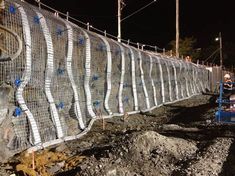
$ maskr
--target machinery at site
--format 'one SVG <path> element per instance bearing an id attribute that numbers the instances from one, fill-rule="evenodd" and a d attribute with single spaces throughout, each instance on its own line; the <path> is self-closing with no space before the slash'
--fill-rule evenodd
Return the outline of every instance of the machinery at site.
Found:
<path id="1" fill-rule="evenodd" d="M 223 123 L 235 123 L 235 86 L 235 82 L 233 82 L 229 83 L 233 85 L 231 89 L 225 91 L 224 88 L 224 84 L 226 83 L 221 81 L 220 83 L 219 90 L 219 96 L 217 100 L 218 106 L 218 110 L 215 114 L 216 122 Z"/>

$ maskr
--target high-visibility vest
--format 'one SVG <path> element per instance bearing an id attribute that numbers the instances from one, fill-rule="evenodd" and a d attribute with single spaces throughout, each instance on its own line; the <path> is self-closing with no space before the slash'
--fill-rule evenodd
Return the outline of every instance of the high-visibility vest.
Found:
<path id="1" fill-rule="evenodd" d="M 223 86 L 224 86 L 224 89 L 232 89 L 233 85 L 230 83 L 232 83 L 231 79 L 227 79 L 229 80 L 226 80 Z"/>

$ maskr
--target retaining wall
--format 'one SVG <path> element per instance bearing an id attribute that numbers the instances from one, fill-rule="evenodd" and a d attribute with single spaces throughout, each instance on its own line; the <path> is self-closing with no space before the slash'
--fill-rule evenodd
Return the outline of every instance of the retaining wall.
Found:
<path id="1" fill-rule="evenodd" d="M 137 113 L 141 111 L 148 111 L 165 104 L 185 99 L 209 89 L 209 81 L 210 73 L 202 66 L 165 56 L 152 52 L 142 51 L 138 49 L 92 32 L 88 31 L 49 12 L 42 10 L 23 2 L 7 0 L 3 14 L 3 25 L 16 33 L 23 42 L 23 48 L 20 56 L 11 61 L 0 62 L 0 70 L 1 92 L 0 108 L 2 112 L 0 121 L 1 129 L 1 143 L 5 151 L 21 151 L 28 148 L 39 149 L 57 143 L 78 138 L 86 133 L 91 127 L 95 119 L 102 117 L 106 118 L 125 114 Z M 6 54 L 11 54 L 17 51 L 18 44 L 14 36 L 8 32 L 2 31 L 3 38 L 2 43 L 7 49 Z"/>

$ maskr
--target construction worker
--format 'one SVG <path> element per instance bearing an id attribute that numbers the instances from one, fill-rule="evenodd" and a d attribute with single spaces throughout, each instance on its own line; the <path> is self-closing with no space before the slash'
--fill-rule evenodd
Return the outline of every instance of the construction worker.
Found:
<path id="1" fill-rule="evenodd" d="M 224 77 L 224 82 L 223 86 L 224 90 L 224 93 L 231 93 L 233 85 L 232 86 L 232 81 L 230 75 L 229 74 L 225 74 Z"/>
<path id="2" fill-rule="evenodd" d="M 223 91 L 225 96 L 230 100 L 228 101 L 232 101 L 231 102 L 230 104 L 227 104 L 227 108 L 230 108 L 230 110 L 234 108 L 235 106 L 234 102 L 235 100 L 235 94 L 234 96 L 232 89 L 233 91 L 233 86 L 232 82 L 231 77 L 229 74 L 225 74 L 224 77 Z"/>

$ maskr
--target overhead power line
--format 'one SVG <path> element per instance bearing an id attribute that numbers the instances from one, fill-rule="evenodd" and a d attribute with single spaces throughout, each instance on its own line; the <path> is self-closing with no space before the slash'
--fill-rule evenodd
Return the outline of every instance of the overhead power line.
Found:
<path id="1" fill-rule="evenodd" d="M 146 8 L 157 1 L 158 0 L 153 0 L 153 1 L 149 3 L 141 8 L 137 10 L 131 14 L 127 16 L 120 21 L 122 21 L 127 20 L 125 19 L 129 18 L 139 12 Z"/>
<path id="2" fill-rule="evenodd" d="M 208 61 L 213 55 L 217 54 L 217 52 L 221 49 L 219 48 L 215 50 L 210 56 L 205 59 L 204 58 L 204 62 Z"/>
<path id="3" fill-rule="evenodd" d="M 94 31 L 98 32 L 103 35 L 104 35 L 104 31 L 101 30 L 96 28 L 95 27 L 90 25 L 89 23 L 85 23 L 77 19 L 59 11 L 41 2 L 39 1 L 41 0 L 34 0 L 34 1 L 39 4 L 38 5 L 40 9 L 43 7 L 48 10 L 54 12 L 55 12 L 61 15 L 60 18 L 61 16 L 66 17 L 71 20 L 73 20 L 70 22 L 76 22 L 76 24 L 80 24 L 79 27 L 82 27 L 83 25 L 83 28 L 88 27 L 92 28 Z M 144 45 L 159 51 L 165 51 L 164 47 L 163 49 L 162 49 L 157 46 L 153 46 L 145 44 L 142 44 L 140 45 Z M 136 42 L 133 42 L 129 40 L 121 39 L 121 41 L 127 43 L 129 45 L 135 46 L 136 48 L 137 44 Z M 116 40 L 118 39 L 117 37 L 111 34 L 105 32 L 105 36 L 109 37 Z M 124 7 L 125 5 L 124 0 L 122 0 L 123 6 Z M 154 0 L 152 3 L 156 1 L 157 0 Z M 150 5 L 149 3 L 148 7 Z"/>
<path id="4" fill-rule="evenodd" d="M 121 10 L 123 10 L 123 9 L 126 5 L 127 4 L 123 1 L 125 0 L 121 0 Z"/>

